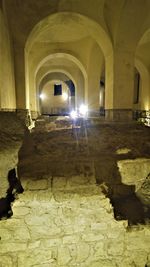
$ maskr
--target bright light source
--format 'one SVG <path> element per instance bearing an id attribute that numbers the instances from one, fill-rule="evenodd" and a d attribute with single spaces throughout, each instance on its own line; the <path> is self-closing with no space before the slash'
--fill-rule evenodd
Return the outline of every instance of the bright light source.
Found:
<path id="1" fill-rule="evenodd" d="M 77 111 L 73 110 L 70 112 L 70 115 L 72 119 L 76 119 L 78 116 Z"/>
<path id="2" fill-rule="evenodd" d="M 62 95 L 64 101 L 66 101 L 68 99 L 68 95 L 65 91 Z"/>
<path id="3" fill-rule="evenodd" d="M 39 98 L 40 97 L 43 101 L 44 100 L 46 96 L 44 95 L 46 94 L 40 94 Z"/>
<path id="4" fill-rule="evenodd" d="M 86 116 L 88 112 L 88 107 L 86 105 L 82 104 L 79 109 L 79 112 L 81 116 Z"/>

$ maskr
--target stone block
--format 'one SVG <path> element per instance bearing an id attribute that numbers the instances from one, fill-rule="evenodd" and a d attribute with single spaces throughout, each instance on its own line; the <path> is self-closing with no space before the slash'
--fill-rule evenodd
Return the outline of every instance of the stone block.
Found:
<path id="1" fill-rule="evenodd" d="M 13 238 L 16 242 L 20 240 L 21 241 L 27 242 L 30 238 L 30 234 L 28 229 L 25 225 L 24 227 L 17 227 L 17 228 L 15 227 L 13 231 Z"/>
<path id="2" fill-rule="evenodd" d="M 51 223 L 50 216 L 49 214 L 44 214 L 41 216 L 36 215 L 32 214 L 25 216 L 25 221 L 27 225 L 34 226 L 43 226 L 44 228 L 44 225 L 47 225 L 45 224 L 49 225 Z M 50 220 L 50 223 L 49 222 Z"/>
<path id="3" fill-rule="evenodd" d="M 139 251 L 134 251 L 133 249 L 131 254 L 131 250 L 129 254 L 128 252 L 128 258 L 131 260 L 129 261 L 135 264 L 133 265 L 137 267 L 146 266 L 148 258 L 147 255 L 148 254 L 144 251 L 140 250 L 140 253 Z"/>
<path id="4" fill-rule="evenodd" d="M 136 189 L 137 187 L 138 189 L 150 172 L 150 159 L 144 158 L 137 158 L 139 159 L 129 160 L 122 160 L 117 162 L 117 163 L 122 180 L 122 183 L 129 185 L 136 185 Z"/>
<path id="5" fill-rule="evenodd" d="M 90 248 L 89 244 L 82 242 L 83 243 L 78 243 L 77 246 L 77 255 L 76 260 L 77 264 L 79 261 L 80 263 L 83 262 L 88 259 L 88 258 L 90 254 Z"/>
<path id="6" fill-rule="evenodd" d="M 51 191 L 49 190 L 41 190 L 37 192 L 39 193 L 37 194 L 36 195 L 34 199 L 39 202 L 46 203 L 48 202 L 49 204 L 53 196 Z"/>
<path id="7" fill-rule="evenodd" d="M 3 227 L 10 230 L 14 230 L 14 228 L 23 227 L 24 227 L 24 222 L 23 218 L 19 219 L 21 218 L 17 218 L 11 217 L 10 219 L 6 220 L 4 220 L 0 221 L 0 227 L 4 228 Z"/>
<path id="8" fill-rule="evenodd" d="M 60 236 L 61 232 L 61 229 L 57 227 L 41 226 L 29 226 L 31 238 L 34 240 L 37 240 L 41 238 L 42 236 L 42 239 L 53 238 L 58 237 L 56 236 Z"/>
<path id="9" fill-rule="evenodd" d="M 106 234 L 108 238 L 113 239 L 113 238 L 116 239 L 121 240 L 119 239 L 124 240 L 124 234 L 125 236 L 124 229 L 115 228 L 114 227 L 112 231 L 108 231 Z"/>
<path id="10" fill-rule="evenodd" d="M 118 256 L 123 254 L 125 249 L 124 247 L 124 243 L 120 241 L 119 241 L 116 239 L 112 240 L 114 239 L 110 240 L 110 238 L 107 245 L 107 251 L 108 255 L 114 256 Z"/>
<path id="11" fill-rule="evenodd" d="M 4 242 L 1 242 L 0 245 L 0 253 L 4 253 L 13 252 L 25 251 L 27 247 L 27 243 L 19 242 L 6 242 L 8 243 Z"/>
<path id="12" fill-rule="evenodd" d="M 60 247 L 58 246 L 62 245 L 62 241 L 61 238 L 51 238 L 43 240 L 41 242 L 41 248 L 42 246 L 44 250 L 44 248 L 47 249 L 45 248 L 57 247 L 55 246 Z"/>
<path id="13" fill-rule="evenodd" d="M 12 237 L 12 231 L 11 233 L 10 229 L 8 229 L 0 228 L 0 241 L 3 241 L 1 242 L 8 240 L 10 240 Z"/>
<path id="14" fill-rule="evenodd" d="M 105 267 L 116 267 L 116 265 L 115 261 L 109 260 L 102 260 L 100 259 L 94 262 L 91 262 L 89 265 L 89 267 L 102 267 L 100 266 Z"/>
<path id="15" fill-rule="evenodd" d="M 77 245 L 75 244 L 71 244 L 67 246 L 69 249 L 70 255 L 72 259 L 71 264 L 73 264 L 75 260 L 75 264 L 76 263 L 77 251 Z"/>
<path id="16" fill-rule="evenodd" d="M 37 249 L 33 251 L 32 250 L 28 251 L 24 251 L 24 252 L 18 254 L 18 267 L 27 267 L 41 265 L 39 266 L 44 266 L 44 264 L 51 266 L 51 263 L 55 262 L 55 259 L 52 258 L 52 253 L 50 249 L 48 250 Z"/>
<path id="17" fill-rule="evenodd" d="M 12 257 L 8 255 L 7 256 L 5 255 L 1 255 L 0 258 L 0 267 L 14 267 L 12 259 Z"/>
<path id="18" fill-rule="evenodd" d="M 17 217 L 24 216 L 25 216 L 30 213 L 31 209 L 27 207 L 22 207 L 24 206 L 20 207 L 19 206 L 17 207 L 18 206 L 13 206 L 13 215 Z"/>
<path id="19" fill-rule="evenodd" d="M 87 242 L 95 242 L 101 240 L 105 239 L 104 238 L 104 235 L 97 232 L 93 233 L 92 231 L 91 233 L 87 233 L 82 235 L 82 240 L 86 241 Z"/>
<path id="20" fill-rule="evenodd" d="M 76 232 L 76 229 L 74 229 L 74 225 L 70 224 L 72 225 L 63 225 L 63 231 L 65 235 L 71 235 Z M 57 222 L 56 223 L 57 225 Z"/>
<path id="21" fill-rule="evenodd" d="M 73 176 L 68 179 L 67 188 L 70 188 L 80 186 L 94 184 L 96 184 L 96 180 L 95 177 L 91 176 L 87 177 L 89 176 L 85 176 L 82 175 L 78 176 Z"/>
<path id="22" fill-rule="evenodd" d="M 137 231 L 137 235 L 133 237 L 131 236 L 129 237 L 128 235 L 127 244 L 127 249 L 128 251 L 132 251 L 135 250 L 135 251 L 140 249 L 142 251 L 149 252 L 150 244 L 149 246 L 150 242 L 149 236 L 147 236 L 147 237 L 143 235 L 144 236 L 140 236 Z"/>
<path id="23" fill-rule="evenodd" d="M 64 266 L 62 265 L 66 266 L 68 265 L 69 267 L 69 262 L 71 261 L 71 257 L 70 255 L 69 248 L 65 246 L 63 248 L 62 246 L 58 248 L 58 257 L 57 261 L 58 259 L 58 265 L 60 266 Z"/>
<path id="24" fill-rule="evenodd" d="M 39 180 L 32 180 L 28 182 L 27 187 L 28 190 L 44 190 L 48 188 L 48 181 L 45 179 L 41 179 Z"/>
<path id="25" fill-rule="evenodd" d="M 79 242 L 79 236 L 77 235 L 67 235 L 69 236 L 65 236 L 62 238 L 63 244 L 74 244 L 75 242 L 75 244 Z"/>
<path id="26" fill-rule="evenodd" d="M 106 253 L 104 245 L 104 242 L 102 241 L 98 241 L 100 242 L 95 243 L 94 247 L 93 258 L 99 258 L 101 256 L 102 257 L 106 257 Z"/>
<path id="27" fill-rule="evenodd" d="M 91 226 L 91 230 L 93 231 L 97 230 L 95 231 L 102 231 L 107 229 L 107 223 L 103 223 L 101 222 L 99 223 L 92 223 Z"/>
<path id="28" fill-rule="evenodd" d="M 41 242 L 42 241 L 38 240 L 33 242 L 32 241 L 28 241 L 28 249 L 36 249 L 40 247 L 41 243 Z"/>
<path id="29" fill-rule="evenodd" d="M 67 182 L 67 178 L 65 177 L 54 177 L 53 181 L 52 186 L 54 189 L 62 189 L 66 188 Z"/>
<path id="30" fill-rule="evenodd" d="M 130 150 L 132 149 L 127 148 L 123 147 L 125 148 L 121 148 L 116 150 L 116 154 L 120 155 L 121 154 L 127 154 L 132 151 Z"/>

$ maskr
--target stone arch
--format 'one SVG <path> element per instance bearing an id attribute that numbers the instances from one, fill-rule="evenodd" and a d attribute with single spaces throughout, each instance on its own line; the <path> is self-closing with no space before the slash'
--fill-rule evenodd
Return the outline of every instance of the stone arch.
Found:
<path id="1" fill-rule="evenodd" d="M 81 62 L 74 56 L 70 54 L 66 53 L 53 53 L 55 54 L 51 54 L 42 59 L 36 67 L 35 71 L 34 72 L 34 84 L 31 86 L 34 87 L 34 91 L 34 92 L 29 91 L 29 96 L 30 94 L 34 95 L 34 99 L 33 96 L 28 98 L 32 99 L 34 102 L 34 107 L 35 105 L 37 110 L 37 102 L 35 98 L 36 98 L 36 88 L 33 86 L 35 86 L 36 82 L 36 77 L 38 73 L 38 72 L 42 66 L 43 65 L 46 63 L 47 63 L 52 59 L 59 58 L 63 58 L 67 59 L 67 60 L 72 62 L 80 71 L 83 76 L 83 86 L 79 88 L 78 86 L 78 95 L 80 95 L 80 97 L 76 96 L 79 100 L 81 98 L 81 102 L 83 102 L 83 100 L 85 97 L 85 91 L 87 90 L 88 86 L 88 81 L 87 74 L 86 70 Z M 76 104 L 78 102 L 77 98 L 76 100 Z M 64 70 L 62 69 L 60 70 L 64 72 Z M 74 83 L 77 85 L 77 82 Z M 32 76 L 33 78 L 33 75 Z M 80 101 L 79 102 L 80 104 Z"/>
<path id="2" fill-rule="evenodd" d="M 58 12 L 60 13 L 55 13 L 45 18 L 36 24 L 30 33 L 27 39 L 25 47 L 26 52 L 27 52 L 31 49 L 32 45 L 33 42 L 44 28 L 48 27 L 49 23 L 52 23 L 60 17 L 60 21 L 61 20 L 65 19 L 66 16 L 71 15 L 73 18 L 73 20 L 77 20 L 83 26 L 88 30 L 89 35 L 91 35 L 97 42 L 100 46 L 105 56 L 108 56 L 113 51 L 112 48 L 112 44 L 109 36 L 102 26 L 98 23 L 92 19 L 84 15 L 78 13 L 70 12 Z M 103 39 L 103 43 L 102 41 Z"/>
<path id="3" fill-rule="evenodd" d="M 100 24 L 94 20 L 86 16 L 82 15 L 78 13 L 70 12 L 58 12 L 60 13 L 55 13 L 45 18 L 35 25 L 31 32 L 30 33 L 26 42 L 25 48 L 26 60 L 26 65 L 29 51 L 32 49 L 33 42 L 37 40 L 38 36 L 40 36 L 40 35 L 42 31 L 46 31 L 50 25 L 54 25 L 55 21 L 60 20 L 58 21 L 64 20 L 68 21 L 69 16 L 71 15 L 72 20 L 74 21 L 83 28 L 86 32 L 98 45 L 102 51 L 104 55 L 106 68 L 106 90 L 111 87 L 110 92 L 112 89 L 112 82 L 109 77 L 110 72 L 112 72 L 113 64 L 113 51 L 112 44 L 110 38 L 108 34 Z M 39 63 L 37 68 L 36 69 L 34 74 L 36 74 L 41 65 L 45 62 L 46 58 L 51 57 L 56 54 L 61 55 L 65 54 L 66 58 L 68 58 L 78 65 L 79 68 L 82 72 L 84 76 L 85 80 L 85 102 L 87 102 L 88 96 L 88 82 L 86 70 L 83 64 L 76 56 L 69 53 L 69 51 L 63 51 L 60 50 L 56 51 L 52 51 L 53 53 L 51 55 L 47 55 L 44 59 L 42 58 Z M 28 78 L 26 78 L 27 84 L 28 82 Z M 29 90 L 28 86 L 25 87 Z"/>
<path id="4" fill-rule="evenodd" d="M 84 66 L 83 65 L 76 57 L 68 53 L 54 53 L 46 57 L 40 62 L 35 71 L 35 76 L 42 65 L 47 62 L 51 59 L 56 58 L 63 58 L 67 59 L 71 61 L 76 64 L 81 71 L 82 72 L 85 79 L 86 81 L 87 79 L 87 73 Z"/>
<path id="5" fill-rule="evenodd" d="M 140 98 L 140 102 L 139 109 L 144 110 L 149 110 L 150 108 L 150 79 L 149 72 L 145 65 L 143 63 L 139 58 L 136 58 L 135 61 L 135 65 L 140 74 L 141 78 L 141 83 L 142 81 L 141 87 Z"/>
<path id="6" fill-rule="evenodd" d="M 48 75 L 54 73 L 61 73 L 65 75 L 66 77 L 67 78 L 73 81 L 73 82 L 76 86 L 76 81 L 75 80 L 71 74 L 65 70 L 59 69 L 54 69 L 52 70 L 47 72 L 43 75 L 36 81 L 37 87 L 38 89 L 38 86 L 40 90 L 40 85 L 43 79 Z"/>
<path id="7" fill-rule="evenodd" d="M 149 51 L 150 39 L 150 28 L 149 23 L 146 28 L 145 26 L 145 31 L 141 35 L 139 39 L 136 47 L 135 56 L 135 65 L 137 68 L 140 74 L 141 78 L 141 86 L 140 103 L 140 107 L 138 107 L 142 110 L 149 110 L 150 108 L 150 80 L 149 67 L 150 55 Z"/>
<path id="8" fill-rule="evenodd" d="M 70 73 L 69 73 L 66 71 L 59 69 L 54 69 L 52 70 L 47 72 L 41 77 L 40 77 L 39 81 L 36 81 L 37 85 L 37 95 L 39 95 L 42 88 L 48 81 L 48 80 L 52 80 L 50 76 L 52 74 L 58 74 L 58 73 L 61 74 L 65 75 L 65 78 L 68 79 L 72 80 L 75 86 L 76 89 L 77 87 L 77 83 Z M 76 98 L 76 94 L 74 100 L 72 97 L 73 106 L 76 106 L 77 101 Z M 39 97 L 37 97 L 37 103 L 38 111 L 40 110 L 39 99 Z M 59 76 L 56 75 L 55 79 L 56 78 Z M 63 80 L 60 81 L 64 82 Z M 45 78 L 45 82 L 44 80 Z M 46 79 L 47 78 L 49 79 Z"/>

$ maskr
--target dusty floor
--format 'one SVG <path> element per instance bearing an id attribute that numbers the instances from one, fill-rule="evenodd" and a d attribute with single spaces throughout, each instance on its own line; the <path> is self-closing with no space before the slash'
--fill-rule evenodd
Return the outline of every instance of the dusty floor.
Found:
<path id="1" fill-rule="evenodd" d="M 91 119 L 86 121 L 79 121 L 75 124 L 82 127 L 76 128 L 67 128 L 66 123 L 57 126 L 55 130 L 36 129 L 26 135 L 21 149 L 19 153 L 19 160 L 18 169 L 19 175 L 23 180 L 27 177 L 38 178 L 42 178 L 50 175 L 54 177 L 63 176 L 70 177 L 68 176 L 83 174 L 87 176 L 92 173 L 95 175 L 98 184 L 105 184 L 104 190 L 114 207 L 114 212 L 116 220 L 124 219 L 128 219 L 129 224 L 146 223 L 150 217 L 150 208 L 144 206 L 135 194 L 135 187 L 123 184 L 121 178 L 117 165 L 118 161 L 123 159 L 150 158 L 150 128 L 136 123 L 125 124 L 121 123 L 105 123 L 98 120 L 100 119 Z M 125 154 L 117 154 L 116 152 L 121 149 L 128 149 L 129 152 Z M 60 127 L 66 127 L 65 129 Z"/>

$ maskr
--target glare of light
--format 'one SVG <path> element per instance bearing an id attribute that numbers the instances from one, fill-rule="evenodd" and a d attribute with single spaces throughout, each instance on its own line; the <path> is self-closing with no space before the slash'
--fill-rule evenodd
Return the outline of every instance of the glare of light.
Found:
<path id="1" fill-rule="evenodd" d="M 64 101 L 66 101 L 68 99 L 68 95 L 65 91 L 62 95 Z"/>
<path id="2" fill-rule="evenodd" d="M 86 116 L 88 112 L 88 107 L 86 105 L 82 104 L 79 109 L 79 112 L 81 116 Z"/>
<path id="3" fill-rule="evenodd" d="M 73 110 L 70 112 L 70 115 L 72 119 L 76 119 L 78 116 L 77 111 Z"/>
<path id="4" fill-rule="evenodd" d="M 40 97 L 43 101 L 45 98 L 45 94 L 40 94 L 39 98 Z"/>

